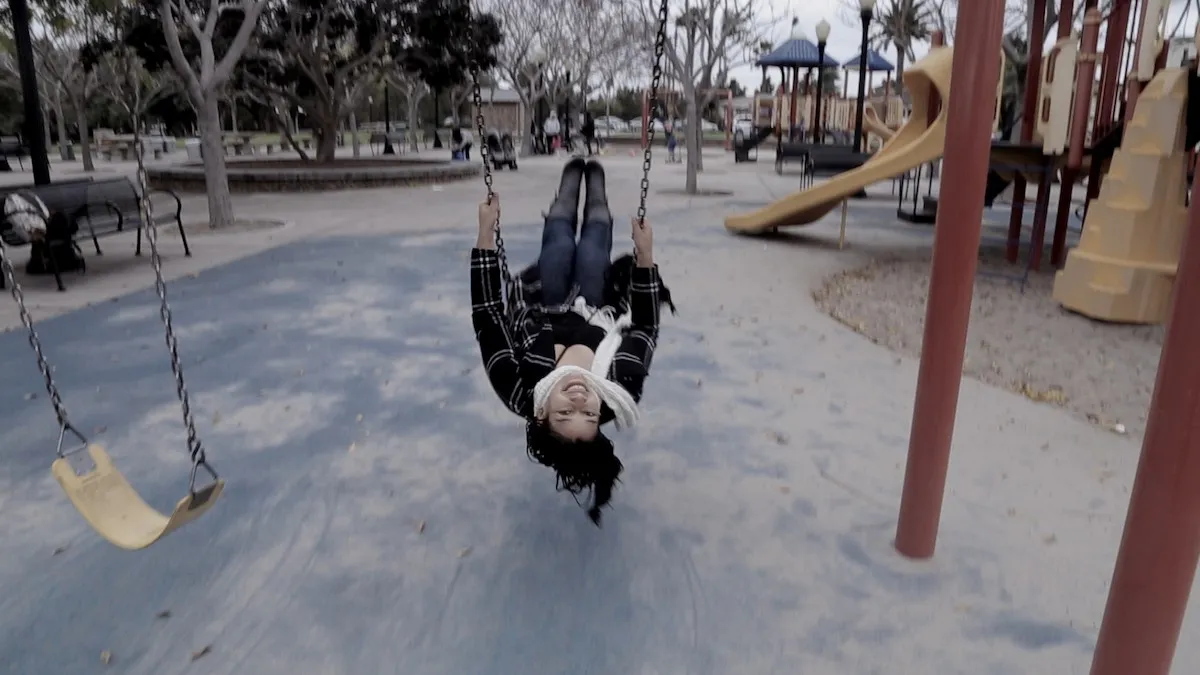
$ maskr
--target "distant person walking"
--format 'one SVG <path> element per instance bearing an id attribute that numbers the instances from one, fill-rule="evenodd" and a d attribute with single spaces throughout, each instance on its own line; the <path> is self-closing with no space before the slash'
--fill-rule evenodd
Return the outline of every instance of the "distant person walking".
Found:
<path id="1" fill-rule="evenodd" d="M 556 150 L 561 141 L 561 127 L 557 116 L 550 116 L 545 121 L 543 125 L 543 131 L 546 138 L 546 142 L 548 154 L 553 154 Z"/>
<path id="2" fill-rule="evenodd" d="M 598 145 L 595 144 L 596 139 L 595 137 L 596 127 L 594 118 L 590 112 L 585 112 L 583 122 L 581 126 L 581 130 L 586 146 L 586 150 L 588 157 L 595 153 L 594 144 L 598 150 Z"/>

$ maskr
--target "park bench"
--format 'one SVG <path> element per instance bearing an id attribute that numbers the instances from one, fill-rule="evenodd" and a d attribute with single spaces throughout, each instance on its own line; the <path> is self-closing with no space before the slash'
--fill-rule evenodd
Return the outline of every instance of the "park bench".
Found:
<path id="1" fill-rule="evenodd" d="M 782 175 L 785 163 L 798 163 L 801 168 L 801 190 L 811 186 L 813 175 L 813 168 L 810 150 L 812 143 L 781 142 L 776 145 L 775 170 L 777 174 Z"/>
<path id="2" fill-rule="evenodd" d="M 134 230 L 137 235 L 135 255 L 141 255 L 142 231 L 144 225 L 140 214 L 138 194 L 133 183 L 127 177 L 98 180 L 90 178 L 59 182 L 47 185 L 30 187 L 7 187 L 0 190 L 0 201 L 15 191 L 37 196 L 51 213 L 62 212 L 78 226 L 70 239 L 45 241 L 44 255 L 49 269 L 53 272 L 58 290 L 66 291 L 53 249 L 64 246 L 78 247 L 77 241 L 86 238 L 91 239 L 97 255 L 104 255 L 98 243 L 99 238 Z M 171 190 L 151 190 L 151 196 L 158 194 L 169 196 L 174 203 L 168 209 L 154 209 L 154 223 L 159 226 L 174 223 L 178 229 L 186 257 L 191 254 L 182 222 L 182 204 L 178 195 Z M 8 245 L 21 245 L 38 243 L 26 241 L 14 232 L 12 224 L 5 219 L 0 227 L 0 236 Z M 0 288 L 4 288 L 4 280 L 0 276 Z"/>
<path id="3" fill-rule="evenodd" d="M 405 138 L 406 134 L 402 131 L 393 131 L 389 133 L 377 132 L 371 134 L 368 142 L 373 156 L 380 154 L 385 146 L 385 142 L 389 140 L 395 152 L 400 153 L 405 152 Z"/>
<path id="4" fill-rule="evenodd" d="M 24 170 L 23 163 L 23 158 L 28 155 L 28 149 L 23 143 L 19 137 L 13 136 L 0 136 L 0 171 L 11 171 L 11 166 L 9 162 L 9 158 L 13 158 L 17 159 L 22 171 Z"/>
<path id="5" fill-rule="evenodd" d="M 99 143 L 99 150 L 101 157 L 107 161 L 112 161 L 116 155 L 123 161 L 129 161 L 135 157 L 134 144 L 132 141 L 117 140 L 106 140 Z M 161 159 L 162 155 L 164 151 L 161 143 L 144 143 L 145 149 L 151 152 L 154 159 Z"/>

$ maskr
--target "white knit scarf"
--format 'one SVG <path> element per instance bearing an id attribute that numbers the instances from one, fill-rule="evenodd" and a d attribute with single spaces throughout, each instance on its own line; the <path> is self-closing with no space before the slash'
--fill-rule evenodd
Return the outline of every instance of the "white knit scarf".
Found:
<path id="1" fill-rule="evenodd" d="M 566 377 L 574 375 L 584 380 L 590 389 L 598 394 L 603 402 L 613 410 L 618 429 L 630 428 L 636 424 L 641 414 L 636 402 L 628 391 L 618 384 L 607 379 L 607 375 L 623 337 L 623 329 L 632 324 L 629 312 L 616 318 L 612 307 L 597 309 L 589 307 L 582 297 L 577 297 L 571 310 L 587 319 L 589 323 L 605 330 L 605 337 L 595 351 L 591 370 L 571 365 L 560 365 L 534 386 L 534 414 L 540 419 L 545 413 L 550 394 Z"/>

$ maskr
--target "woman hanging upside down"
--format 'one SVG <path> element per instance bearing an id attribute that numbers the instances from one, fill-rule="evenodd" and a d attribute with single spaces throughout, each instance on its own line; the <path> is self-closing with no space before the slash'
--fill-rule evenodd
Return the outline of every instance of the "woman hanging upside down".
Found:
<path id="1" fill-rule="evenodd" d="M 471 259 L 472 320 L 490 384 L 510 410 L 526 419 L 527 455 L 556 471 L 559 487 L 576 495 L 590 487 L 594 499 L 587 515 L 599 526 L 600 508 L 608 502 L 623 466 L 599 426 L 614 420 L 619 428 L 633 427 L 639 419 L 638 405 L 657 341 L 661 303 L 675 309 L 654 265 L 651 224 L 633 219 L 632 228 L 636 253 L 610 262 L 614 224 L 606 199 L 604 169 L 596 162 L 575 158 L 564 167 L 558 192 L 545 218 L 539 259 L 512 280 L 506 309 L 501 290 L 501 261 L 496 249 L 494 226 L 500 214 L 499 196 L 479 206 L 479 234 Z M 581 182 L 586 176 L 587 190 L 581 228 L 578 212 Z"/>

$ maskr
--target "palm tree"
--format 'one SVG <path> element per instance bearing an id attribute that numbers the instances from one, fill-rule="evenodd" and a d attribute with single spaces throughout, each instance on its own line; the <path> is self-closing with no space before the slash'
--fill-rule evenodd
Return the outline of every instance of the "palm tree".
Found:
<path id="1" fill-rule="evenodd" d="M 903 82 L 902 77 L 906 61 L 915 60 L 914 46 L 917 42 L 929 39 L 931 22 L 930 7 L 927 0 L 882 0 L 875 7 L 869 43 L 882 51 L 892 47 L 896 54 L 896 73 L 897 93 L 903 93 Z"/>

